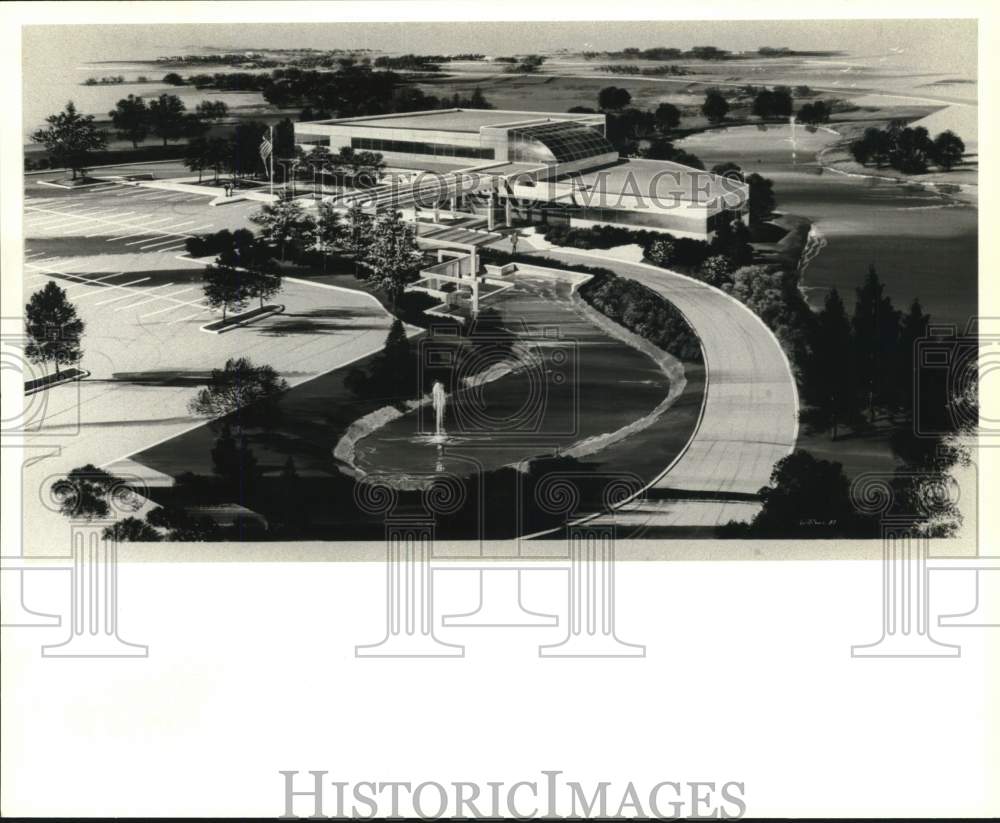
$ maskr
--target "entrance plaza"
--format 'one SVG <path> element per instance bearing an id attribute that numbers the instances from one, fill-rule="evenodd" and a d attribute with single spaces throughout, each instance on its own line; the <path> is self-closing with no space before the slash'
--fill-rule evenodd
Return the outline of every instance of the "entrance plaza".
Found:
<path id="1" fill-rule="evenodd" d="M 383 208 L 414 209 L 413 219 L 418 219 L 420 209 L 432 210 L 436 223 L 442 210 L 483 214 L 488 231 L 517 220 L 535 223 L 567 223 L 571 226 L 615 225 L 627 228 L 659 231 L 681 237 L 708 240 L 721 222 L 734 214 L 746 217 L 749 190 L 744 183 L 668 161 L 622 159 L 606 137 L 606 115 L 485 110 L 449 109 L 374 116 L 295 123 L 296 144 L 308 151 L 320 145 L 335 154 L 346 148 L 381 153 L 391 174 L 389 180 L 376 187 L 337 196 L 332 201 L 347 208 L 358 205 L 373 212 Z"/>

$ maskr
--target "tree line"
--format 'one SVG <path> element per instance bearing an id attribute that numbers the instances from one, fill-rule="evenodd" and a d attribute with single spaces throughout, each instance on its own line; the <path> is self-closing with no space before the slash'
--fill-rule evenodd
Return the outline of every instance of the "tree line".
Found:
<path id="1" fill-rule="evenodd" d="M 949 130 L 940 133 L 932 140 L 926 128 L 918 126 L 913 128 L 907 127 L 900 121 L 894 121 L 883 129 L 873 127 L 867 128 L 861 137 L 850 144 L 850 151 L 855 160 L 863 165 L 873 164 L 877 167 L 889 166 L 904 173 L 917 174 L 926 172 L 931 164 L 948 172 L 963 159 L 965 144 L 959 136 Z"/>

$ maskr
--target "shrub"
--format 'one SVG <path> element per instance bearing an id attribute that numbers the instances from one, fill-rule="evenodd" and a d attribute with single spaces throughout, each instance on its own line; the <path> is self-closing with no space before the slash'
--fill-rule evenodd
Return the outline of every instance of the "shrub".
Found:
<path id="1" fill-rule="evenodd" d="M 580 288 L 580 294 L 589 304 L 609 318 L 680 359 L 689 362 L 702 362 L 700 341 L 684 317 L 678 309 L 653 291 L 635 281 L 620 277 L 610 272 L 596 277 Z"/>

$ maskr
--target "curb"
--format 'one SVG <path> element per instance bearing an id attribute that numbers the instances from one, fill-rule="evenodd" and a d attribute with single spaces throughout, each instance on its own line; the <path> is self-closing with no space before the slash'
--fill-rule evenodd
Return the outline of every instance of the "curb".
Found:
<path id="1" fill-rule="evenodd" d="M 242 320 L 231 318 L 227 318 L 227 325 L 217 329 L 210 329 L 208 327 L 221 321 L 213 321 L 200 327 L 200 331 L 211 334 L 222 334 L 234 329 L 246 326 L 260 319 L 283 313 L 285 309 L 285 305 L 277 305 L 270 308 L 266 308 L 262 312 L 258 310 L 255 314 Z M 230 319 L 234 322 L 229 323 Z"/>

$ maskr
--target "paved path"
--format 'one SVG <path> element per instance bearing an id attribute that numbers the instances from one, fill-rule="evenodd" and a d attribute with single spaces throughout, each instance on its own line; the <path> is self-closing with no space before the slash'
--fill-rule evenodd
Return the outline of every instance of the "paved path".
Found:
<path id="1" fill-rule="evenodd" d="M 690 321 L 702 341 L 708 375 L 707 392 L 699 428 L 683 454 L 651 485 L 641 511 L 650 513 L 650 525 L 703 526 L 751 518 L 757 509 L 754 505 L 734 507 L 732 503 L 768 484 L 773 465 L 793 450 L 798 430 L 798 396 L 790 365 L 776 338 L 753 313 L 729 295 L 688 277 L 645 264 L 552 250 L 544 255 L 568 262 L 602 266 L 646 285 L 673 303 Z M 704 494 L 695 501 L 670 500 L 672 489 Z"/>

